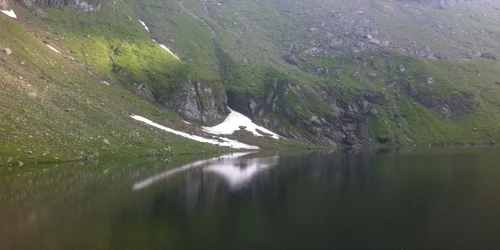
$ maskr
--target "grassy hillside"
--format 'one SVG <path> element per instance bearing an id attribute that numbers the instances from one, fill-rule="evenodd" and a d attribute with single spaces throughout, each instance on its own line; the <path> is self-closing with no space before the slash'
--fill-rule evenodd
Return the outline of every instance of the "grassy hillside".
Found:
<path id="1" fill-rule="evenodd" d="M 443 9 L 408 1 L 391 0 L 381 1 L 269 1 L 241 1 L 237 0 L 217 1 L 130 1 L 135 11 L 154 26 L 152 34 L 173 41 L 172 45 L 194 64 L 204 65 L 218 74 L 223 81 L 226 89 L 262 101 L 264 115 L 255 115 L 255 119 L 288 136 L 300 135 L 306 140 L 323 136 L 343 130 L 343 116 L 349 116 L 349 110 L 338 114 L 337 109 L 360 108 L 366 100 L 362 92 L 368 90 L 384 97 L 383 103 L 369 103 L 365 111 L 357 110 L 362 128 L 356 132 L 365 143 L 436 144 L 483 142 L 498 140 L 497 125 L 500 120 L 496 98 L 498 91 L 497 76 L 499 63 L 483 59 L 476 59 L 469 62 L 457 62 L 475 51 L 497 53 L 498 43 L 494 38 L 498 33 L 498 3 L 466 5 L 459 4 Z M 340 115 L 327 121 L 328 125 L 317 126 L 322 132 L 313 131 L 310 121 L 314 117 L 326 117 Z M 297 65 L 291 65 L 283 59 L 291 53 L 298 58 Z M 458 61 L 423 59 L 415 55 L 454 59 Z M 276 99 L 276 104 L 264 103 L 270 96 Z M 370 109 L 377 109 L 377 115 L 370 115 Z M 380 42 L 368 41 L 366 34 Z M 336 128 L 325 133 L 325 126 Z M 398 72 L 403 64 L 405 72 Z M 193 38 L 191 34 L 198 34 L 198 39 Z"/>
<path id="2" fill-rule="evenodd" d="M 240 0 L 210 1 L 121 0 L 103 3 L 98 13 L 76 13 L 69 9 L 45 9 L 50 18 L 37 20 L 29 10 L 20 10 L 17 21 L 0 14 L 0 47 L 9 47 L 13 52 L 12 56 L 0 52 L 0 145 L 1 164 L 18 162 L 64 160 L 106 155 L 181 153 L 219 150 L 150 129 L 130 119 L 130 114 L 139 114 L 181 130 L 198 133 L 196 127 L 184 124 L 177 114 L 153 101 L 166 105 L 188 79 L 209 89 L 218 100 L 215 106 L 224 105 L 227 92 L 230 107 L 240 109 L 259 123 L 287 137 L 310 143 L 333 146 L 368 144 L 405 144 L 409 145 L 486 143 L 499 140 L 500 104 L 497 100 L 500 93 L 500 64 L 496 61 L 478 58 L 464 62 L 471 52 L 500 53 L 496 36 L 500 35 L 497 3 L 478 5 L 456 5 L 445 9 L 399 0 L 372 1 L 316 0 L 307 2 L 280 0 L 244 1 Z M 154 98 L 149 103 L 132 95 L 142 83 L 150 90 Z M 295 142 L 273 145 L 238 134 L 248 142 L 266 147 L 297 146 Z M 181 60 L 175 58 L 152 39 L 168 46 Z M 150 28 L 150 34 L 140 25 L 139 18 Z M 440 57 L 454 60 L 425 59 L 421 57 Z M 63 53 L 50 50 L 44 43 L 49 44 Z"/>
<path id="3" fill-rule="evenodd" d="M 55 25 L 51 29 L 59 34 L 37 33 L 52 37 L 48 41 L 65 54 L 59 54 L 49 49 L 43 42 L 36 38 L 15 20 L 0 14 L 0 25 L 2 29 L 0 36 L 0 47 L 9 47 L 13 52 L 10 56 L 0 52 L 0 165 L 9 164 L 17 165 L 19 161 L 28 162 L 66 160 L 111 155 L 152 155 L 156 154 L 209 152 L 220 149 L 188 140 L 166 133 L 161 133 L 129 118 L 132 113 L 142 115 L 164 124 L 179 128 L 185 127 L 176 113 L 158 107 L 139 99 L 128 92 L 113 78 L 108 78 L 103 69 L 110 66 L 107 62 L 100 64 L 96 62 L 109 59 L 89 56 L 86 59 L 91 70 L 75 52 L 76 60 L 72 60 L 67 53 L 79 45 L 92 46 L 96 43 L 76 42 L 77 38 L 62 35 Z M 104 38 L 90 35 L 87 39 L 103 40 L 103 51 L 108 45 L 108 41 L 104 42 Z M 154 44 L 147 42 L 146 36 L 142 35 L 145 46 L 153 48 Z M 100 83 L 106 79 L 111 85 Z M 171 60 L 165 53 L 165 60 Z M 97 49 L 86 48 L 89 52 Z"/>

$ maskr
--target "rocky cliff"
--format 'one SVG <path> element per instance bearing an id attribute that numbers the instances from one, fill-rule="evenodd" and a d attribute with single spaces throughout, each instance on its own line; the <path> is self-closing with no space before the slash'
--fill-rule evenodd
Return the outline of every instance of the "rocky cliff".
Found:
<path id="1" fill-rule="evenodd" d="M 442 8 L 446 8 L 450 6 L 455 4 L 468 3 L 488 3 L 492 1 L 490 0 L 409 0 L 412 1 L 427 4 L 431 4 L 437 7 Z"/>
<path id="2" fill-rule="evenodd" d="M 0 10 L 9 10 L 10 8 L 10 0 L 0 0 Z"/>
<path id="3" fill-rule="evenodd" d="M 94 12 L 99 10 L 101 5 L 102 0 L 18 0 L 24 6 L 30 8 L 34 5 L 41 8 L 55 8 L 68 7 L 78 12 Z M 0 0 L 8 2 L 10 0 Z"/>

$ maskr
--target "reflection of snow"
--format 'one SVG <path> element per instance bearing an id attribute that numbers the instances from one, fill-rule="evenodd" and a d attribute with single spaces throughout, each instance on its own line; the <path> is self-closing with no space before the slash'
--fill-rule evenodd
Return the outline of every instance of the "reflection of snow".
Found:
<path id="1" fill-rule="evenodd" d="M 138 20 L 143 26 L 147 31 L 149 33 L 150 32 L 148 27 L 147 26 L 143 21 L 139 20 Z"/>
<path id="2" fill-rule="evenodd" d="M 59 54 L 60 54 L 62 53 L 50 45 L 47 44 L 46 46 L 50 49 L 54 51 Z"/>
<path id="3" fill-rule="evenodd" d="M 178 173 L 183 172 L 190 169 L 207 165 L 220 164 L 218 163 L 229 161 L 243 156 L 252 153 L 250 152 L 243 153 L 234 153 L 206 160 L 197 161 L 183 166 L 181 167 L 166 171 L 155 175 L 147 179 L 135 183 L 132 190 L 139 190 L 147 187 L 159 181 L 167 179 L 172 176 Z"/>
<path id="4" fill-rule="evenodd" d="M 247 117 L 242 114 L 237 112 L 230 109 L 231 112 L 227 118 L 220 124 L 216 126 L 212 127 L 204 127 L 203 129 L 207 132 L 212 134 L 223 135 L 228 135 L 232 134 L 236 131 L 240 130 L 240 127 L 245 127 L 245 129 L 251 133 L 256 136 L 265 136 L 261 132 L 271 135 L 271 137 L 279 140 L 280 136 L 267 129 L 260 126 L 254 123 Z"/>
<path id="5" fill-rule="evenodd" d="M 10 17 L 14 18 L 18 18 L 17 17 L 14 11 L 12 9 L 8 11 L 6 10 L 1 10 L 1 12 L 2 12 Z"/>
<path id="6" fill-rule="evenodd" d="M 217 139 L 212 139 L 204 138 L 200 136 L 192 135 L 163 126 L 156 123 L 143 117 L 134 115 L 135 116 L 130 116 L 134 119 L 155 127 L 168 132 L 196 141 L 221 146 L 229 147 L 237 149 L 248 149 L 252 150 L 259 149 L 259 147 L 245 144 L 238 141 L 222 137 L 217 137 Z M 218 140 L 223 140 L 221 141 Z"/>
<path id="7" fill-rule="evenodd" d="M 229 186 L 233 189 L 239 188 L 240 187 L 247 183 L 259 172 L 270 167 L 277 165 L 279 157 L 277 156 L 273 156 L 275 157 L 263 158 L 243 159 L 228 161 L 222 163 L 216 164 L 211 165 L 204 168 L 204 171 L 216 174 L 220 176 L 228 182 Z"/>

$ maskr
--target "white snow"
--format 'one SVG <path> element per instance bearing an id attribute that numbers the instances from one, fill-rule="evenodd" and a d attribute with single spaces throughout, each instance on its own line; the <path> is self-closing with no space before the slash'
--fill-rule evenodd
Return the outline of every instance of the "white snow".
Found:
<path id="1" fill-rule="evenodd" d="M 53 47 L 47 44 L 46 46 L 52 50 L 59 54 L 60 54 L 62 53 Z"/>
<path id="2" fill-rule="evenodd" d="M 228 135 L 232 134 L 236 131 L 240 130 L 240 127 L 245 127 L 245 131 L 246 130 L 250 132 L 256 136 L 266 136 L 258 131 L 268 134 L 273 138 L 279 140 L 280 136 L 267 129 L 260 126 L 254 123 L 247 117 L 242 114 L 237 112 L 230 109 L 230 113 L 228 117 L 220 124 L 213 127 L 203 127 L 204 131 L 212 134 L 221 135 Z"/>
<path id="3" fill-rule="evenodd" d="M 6 10 L 2 10 L 0 11 L 12 18 L 15 18 L 16 20 L 17 17 L 14 11 L 12 9 L 8 11 Z"/>
<path id="4" fill-rule="evenodd" d="M 162 44 L 159 44 L 159 46 L 168 52 L 178 60 L 180 60 L 178 56 L 173 53 L 169 48 Z"/>
<path id="5" fill-rule="evenodd" d="M 132 188 L 135 191 L 148 187 L 155 183 L 173 176 L 176 174 L 186 171 L 190 169 L 208 165 L 222 164 L 226 162 L 234 162 L 234 159 L 239 158 L 248 154 L 250 154 L 253 152 L 246 152 L 244 153 L 233 153 L 213 158 L 206 160 L 202 160 L 198 161 L 185 165 L 181 167 L 166 171 L 155 175 L 151 177 L 135 183 Z"/>
<path id="6" fill-rule="evenodd" d="M 187 124 L 191 125 L 191 123 L 183 120 L 184 123 Z"/>
<path id="7" fill-rule="evenodd" d="M 101 83 L 106 85 L 109 86 L 111 86 L 109 85 L 111 84 L 106 81 L 101 81 Z"/>
<path id="8" fill-rule="evenodd" d="M 149 34 L 150 31 L 146 24 L 142 21 L 140 20 L 138 20 L 143 26 L 147 31 Z"/>
<path id="9" fill-rule="evenodd" d="M 222 137 L 216 137 L 220 140 L 204 138 L 200 136 L 192 135 L 163 126 L 156 123 L 146 118 L 137 115 L 133 115 L 132 118 L 165 131 L 193 140 L 200 142 L 207 143 L 219 146 L 223 146 L 238 149 L 247 149 L 254 150 L 259 149 L 259 147 L 246 144 L 242 143 L 238 141 Z M 218 140 L 224 141 L 222 142 Z"/>

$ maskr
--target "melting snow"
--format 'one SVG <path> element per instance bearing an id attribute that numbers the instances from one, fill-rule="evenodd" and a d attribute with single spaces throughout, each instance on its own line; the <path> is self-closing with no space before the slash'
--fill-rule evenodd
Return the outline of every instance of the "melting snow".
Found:
<path id="1" fill-rule="evenodd" d="M 138 20 L 143 26 L 147 31 L 149 34 L 150 31 L 146 24 L 142 21 L 140 20 Z"/>
<path id="2" fill-rule="evenodd" d="M 12 9 L 8 11 L 6 10 L 1 10 L 1 12 L 2 12 L 10 17 L 14 18 L 18 18 L 17 17 L 14 11 Z"/>
<path id="3" fill-rule="evenodd" d="M 47 44 L 46 46 L 52 50 L 59 54 L 60 54 L 62 53 L 53 47 Z"/>
<path id="4" fill-rule="evenodd" d="M 270 136 L 275 139 L 280 139 L 280 136 L 267 129 L 260 126 L 254 123 L 248 118 L 242 114 L 237 112 L 230 109 L 231 112 L 227 118 L 220 124 L 216 126 L 212 127 L 203 127 L 204 131 L 212 134 L 221 135 L 228 135 L 232 134 L 236 131 L 240 130 L 240 127 L 245 127 L 245 131 L 246 130 L 250 132 L 256 136 L 263 136 L 265 135 L 259 132 L 260 130 L 266 134 L 272 135 Z"/>
<path id="5" fill-rule="evenodd" d="M 155 175 L 151 177 L 135 183 L 132 189 L 136 191 L 147 187 L 159 181 L 167 179 L 172 176 L 181 172 L 183 172 L 193 168 L 199 167 L 207 165 L 211 165 L 224 163 L 228 161 L 233 162 L 233 158 L 234 159 L 253 153 L 251 152 L 247 152 L 243 153 L 233 153 L 213 158 L 206 160 L 202 160 L 191 163 L 178 168 L 166 171 Z"/>
<path id="6" fill-rule="evenodd" d="M 259 147 L 246 144 L 242 143 L 238 141 L 222 137 L 216 137 L 224 142 L 218 141 L 220 140 L 204 138 L 200 136 L 192 135 L 163 126 L 156 123 L 146 118 L 137 115 L 133 115 L 132 118 L 139 121 L 143 122 L 147 124 L 168 132 L 196 141 L 221 146 L 229 147 L 237 149 L 248 149 L 252 150 L 259 149 Z"/>

